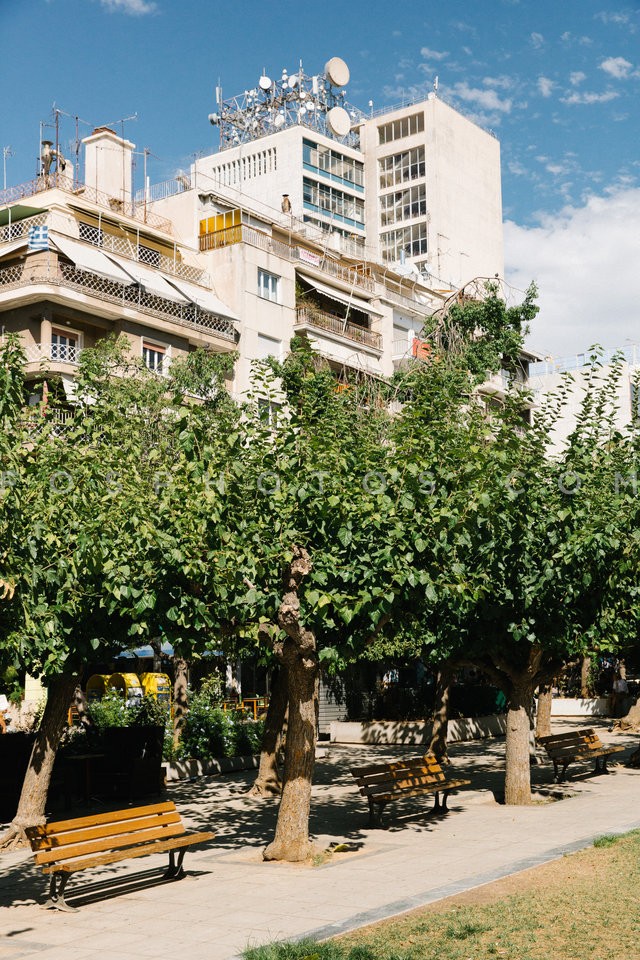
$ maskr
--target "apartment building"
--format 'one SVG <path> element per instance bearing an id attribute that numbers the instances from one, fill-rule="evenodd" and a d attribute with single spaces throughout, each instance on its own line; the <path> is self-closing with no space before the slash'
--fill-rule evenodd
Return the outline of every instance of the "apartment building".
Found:
<path id="1" fill-rule="evenodd" d="M 71 396 L 78 352 L 108 333 L 124 334 L 145 365 L 161 374 L 175 357 L 199 347 L 239 354 L 229 391 L 240 397 L 248 390 L 253 359 L 285 355 L 292 335 L 304 335 L 331 365 L 339 381 L 362 375 L 388 378 L 406 359 L 421 355 L 423 322 L 472 277 L 503 274 L 499 147 L 496 139 L 431 94 L 420 102 L 369 115 L 348 104 L 344 91 L 350 75 L 345 62 L 333 57 L 322 74 L 307 78 L 302 69 L 275 82 L 263 75 L 255 88 L 228 102 L 218 95 L 218 111 L 210 118 L 220 130 L 220 150 L 193 163 L 189 172 L 134 193 L 131 173 L 134 145 L 107 128 L 99 128 L 83 141 L 83 172 L 71 169 L 51 142 L 43 142 L 41 176 L 0 194 L 0 326 L 22 334 L 32 375 L 56 375 Z"/>

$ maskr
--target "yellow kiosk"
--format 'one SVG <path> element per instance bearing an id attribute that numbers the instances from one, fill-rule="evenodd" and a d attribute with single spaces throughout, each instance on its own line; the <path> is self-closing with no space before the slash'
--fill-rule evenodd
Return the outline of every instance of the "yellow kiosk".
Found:
<path id="1" fill-rule="evenodd" d="M 142 701 L 143 696 L 143 692 L 139 677 L 135 674 L 131 673 L 114 673 L 108 679 L 107 689 L 119 692 L 123 697 L 127 707 L 139 706 Z"/>
<path id="2" fill-rule="evenodd" d="M 161 673 L 146 672 L 139 675 L 143 691 L 145 696 L 153 696 L 156 700 L 164 705 L 169 710 L 171 706 L 171 684 L 169 676 Z"/>
<path id="3" fill-rule="evenodd" d="M 88 679 L 86 687 L 86 696 L 89 703 L 101 699 L 107 690 L 110 677 L 110 675 L 102 675 L 94 674 Z"/>

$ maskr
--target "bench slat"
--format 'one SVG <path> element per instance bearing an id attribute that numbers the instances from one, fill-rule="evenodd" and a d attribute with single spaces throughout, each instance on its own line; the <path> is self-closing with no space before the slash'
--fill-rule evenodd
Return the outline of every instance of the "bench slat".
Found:
<path id="1" fill-rule="evenodd" d="M 171 824 L 166 826 L 114 835 L 79 844 L 70 844 L 60 848 L 54 848 L 37 852 L 35 856 L 35 862 L 39 865 L 52 862 L 72 859 L 86 855 L 116 848 L 130 847 L 141 843 L 183 834 L 184 830 L 182 824 Z"/>
<path id="2" fill-rule="evenodd" d="M 69 863 L 45 867 L 43 871 L 45 874 L 57 872 L 73 872 L 99 865 L 113 863 L 117 861 L 170 850 L 206 841 L 215 837 L 215 833 L 207 832 L 200 832 L 165 841 L 159 841 L 130 849 L 105 853 L 100 856 L 90 857 Z"/>
<path id="3" fill-rule="evenodd" d="M 540 737 L 538 738 L 538 742 L 544 745 L 548 743 L 560 743 L 566 740 L 577 740 L 586 737 L 596 736 L 594 728 L 585 729 L 561 734 L 556 734 Z"/>
<path id="4" fill-rule="evenodd" d="M 176 823 L 181 824 L 181 817 L 176 810 L 131 820 L 113 822 L 75 830 L 69 830 L 59 833 L 46 835 L 43 828 L 32 828 L 30 835 L 31 848 L 36 851 L 53 847 L 58 851 L 68 845 L 75 844 L 106 837 L 118 837 L 126 833 Z"/>
<path id="5" fill-rule="evenodd" d="M 388 802 L 403 797 L 408 797 L 443 791 L 443 787 L 435 788 L 436 787 L 426 788 L 422 788 L 418 787 L 413 789 L 406 789 L 398 792 L 382 793 L 365 793 L 365 795 L 371 796 L 371 799 L 377 802 L 380 801 Z M 462 786 L 468 785 L 471 781 L 465 780 L 447 782 L 444 789 L 448 790 L 452 790 Z"/>
<path id="6" fill-rule="evenodd" d="M 172 801 L 164 801 L 156 804 L 120 810 L 73 819 L 51 822 L 40 828 L 46 835 L 59 833 L 71 829 L 79 829 L 84 827 L 113 822 L 120 822 L 157 813 L 172 812 L 176 810 L 175 805 Z"/>
<path id="7" fill-rule="evenodd" d="M 426 785 L 438 789 L 447 779 L 443 776 L 437 778 L 427 774 L 420 775 L 419 773 L 403 773 L 402 775 L 398 774 L 363 778 L 357 781 L 361 787 L 399 789 L 410 786 Z"/>

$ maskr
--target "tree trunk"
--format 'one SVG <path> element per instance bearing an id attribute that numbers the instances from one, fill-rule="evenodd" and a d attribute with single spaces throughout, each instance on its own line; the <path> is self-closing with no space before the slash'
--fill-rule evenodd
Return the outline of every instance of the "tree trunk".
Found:
<path id="1" fill-rule="evenodd" d="M 286 719 L 288 695 L 286 672 L 286 668 L 282 666 L 275 669 L 272 676 L 271 691 L 262 741 L 258 773 L 254 782 L 247 794 L 261 797 L 278 796 L 282 793 L 282 784 L 277 759 Z"/>
<path id="2" fill-rule="evenodd" d="M 449 664 L 443 662 L 438 670 L 435 689 L 434 719 L 431 738 L 428 751 L 434 755 L 438 761 L 448 763 L 449 759 L 447 751 L 448 713 L 450 688 L 453 672 Z"/>
<path id="3" fill-rule="evenodd" d="M 45 823 L 44 818 L 48 792 L 54 763 L 61 737 L 67 722 L 68 710 L 72 700 L 78 677 L 74 674 L 63 674 L 52 679 L 48 686 L 47 700 L 42 720 L 34 744 L 29 765 L 26 771 L 17 811 L 8 830 L 0 839 L 0 847 L 16 846 L 26 842 L 25 828 Z"/>
<path id="4" fill-rule="evenodd" d="M 539 688 L 537 704 L 536 721 L 536 739 L 545 736 L 551 736 L 552 685 L 550 684 L 545 684 Z"/>
<path id="5" fill-rule="evenodd" d="M 505 803 L 509 805 L 525 805 L 531 803 L 530 754 L 529 746 L 530 736 L 530 717 L 533 687 L 530 677 L 519 678 L 512 683 L 509 698 L 507 714 L 506 749 Z"/>
<path id="6" fill-rule="evenodd" d="M 582 660 L 581 667 L 581 698 L 588 698 L 590 694 L 589 682 L 590 676 L 591 661 L 590 657 L 585 656 Z"/>
<path id="7" fill-rule="evenodd" d="M 278 653 L 287 670 L 288 706 L 288 719 L 283 786 L 274 840 L 264 851 L 264 859 L 297 862 L 307 859 L 314 849 L 309 837 L 309 820 L 317 725 L 317 711 L 319 668 L 315 634 L 303 626 L 300 620 L 298 592 L 301 582 L 313 569 L 308 552 L 302 548 L 293 546 L 293 556 L 286 580 L 286 591 L 278 611 L 278 624 L 287 635 Z"/>
<path id="8" fill-rule="evenodd" d="M 176 655 L 174 658 L 174 692 L 173 705 L 174 709 L 173 726 L 173 747 L 177 748 L 181 736 L 182 730 L 188 707 L 188 698 L 187 694 L 188 686 L 188 664 L 186 660 Z"/>

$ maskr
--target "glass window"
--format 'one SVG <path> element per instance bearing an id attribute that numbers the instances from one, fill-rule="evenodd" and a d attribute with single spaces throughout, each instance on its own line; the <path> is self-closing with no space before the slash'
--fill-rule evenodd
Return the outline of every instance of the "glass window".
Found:
<path id="1" fill-rule="evenodd" d="M 415 257 L 427 253 L 427 224 L 425 221 L 381 234 L 382 254 L 383 260 L 394 262 L 399 261 L 403 252 L 406 256 Z"/>
<path id="2" fill-rule="evenodd" d="M 263 334 L 258 334 L 257 351 L 257 359 L 265 359 L 269 357 L 273 357 L 279 360 L 281 353 L 281 341 Z"/>
<path id="3" fill-rule="evenodd" d="M 425 150 L 423 145 L 419 147 L 386 157 L 380 159 L 379 164 L 380 188 L 383 189 L 401 184 L 405 182 L 420 179 L 425 176 Z"/>
<path id="4" fill-rule="evenodd" d="M 77 334 L 61 329 L 52 328 L 51 337 L 51 359 L 63 362 L 73 363 L 77 362 L 79 351 L 79 338 Z"/>
<path id="5" fill-rule="evenodd" d="M 388 226 L 398 222 L 424 217 L 427 211 L 426 202 L 426 185 L 422 183 L 397 192 L 384 195 L 380 199 L 381 219 L 381 226 Z"/>
<path id="6" fill-rule="evenodd" d="M 424 131 L 424 114 L 420 112 L 409 116 L 389 122 L 378 127 L 379 137 L 379 143 L 382 144 L 413 135 L 420 132 Z"/>
<path id="7" fill-rule="evenodd" d="M 142 358 L 145 365 L 149 370 L 161 373 L 165 362 L 166 354 L 166 347 L 151 342 L 143 341 L 142 350 Z"/>
<path id="8" fill-rule="evenodd" d="M 259 268 L 258 273 L 258 295 L 263 298 L 278 303 L 279 301 L 279 291 L 280 277 Z"/>

